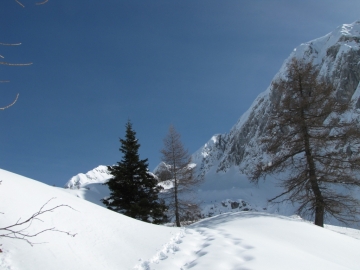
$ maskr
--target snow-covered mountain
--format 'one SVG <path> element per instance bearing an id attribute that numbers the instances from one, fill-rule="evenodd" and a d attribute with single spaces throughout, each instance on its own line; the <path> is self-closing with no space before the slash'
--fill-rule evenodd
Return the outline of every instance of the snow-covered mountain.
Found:
<path id="1" fill-rule="evenodd" d="M 320 75 L 333 82 L 337 89 L 337 95 L 339 99 L 350 100 L 355 100 L 357 109 L 360 108 L 360 20 L 350 24 L 345 24 L 340 26 L 330 33 L 322 37 L 302 44 L 296 48 L 284 62 L 279 72 L 275 75 L 274 80 L 275 80 L 283 75 L 290 60 L 294 57 L 311 62 L 320 68 Z M 206 175 L 214 166 L 217 172 L 225 172 L 234 166 L 244 172 L 251 164 L 253 158 L 263 153 L 262 149 L 259 149 L 258 142 L 265 131 L 264 128 L 268 119 L 268 111 L 276 97 L 276 89 L 272 89 L 271 83 L 267 90 L 259 95 L 255 100 L 252 105 L 233 127 L 228 134 L 215 135 L 202 147 L 193 155 L 193 160 L 198 164 L 199 174 Z"/>
<path id="2" fill-rule="evenodd" d="M 209 184 L 209 180 L 218 182 L 219 186 L 233 178 L 234 170 L 239 174 L 238 183 L 233 183 L 235 187 L 243 186 L 242 179 L 257 158 L 261 158 L 264 152 L 259 140 L 268 132 L 265 128 L 268 120 L 268 112 L 272 107 L 276 107 L 277 89 L 273 89 L 272 82 L 268 88 L 257 97 L 251 106 L 232 128 L 228 134 L 222 134 L 214 135 L 206 144 L 193 154 L 193 160 L 197 165 L 197 174 L 206 178 L 205 185 Z M 322 37 L 302 44 L 295 49 L 285 61 L 273 80 L 284 77 L 289 62 L 293 57 L 312 63 L 320 69 L 320 76 L 324 77 L 335 85 L 337 98 L 348 101 L 353 100 L 355 104 L 352 114 L 360 119 L 360 20 L 350 24 L 344 24 L 328 34 Z M 241 193 L 241 197 L 254 206 L 259 205 L 271 212 L 278 211 L 283 214 L 287 214 L 297 208 L 291 205 L 279 205 L 277 210 L 267 205 L 265 201 L 258 198 L 251 198 L 245 199 Z M 275 188 L 276 183 L 271 186 L 267 183 L 260 183 L 259 189 L 250 192 L 263 193 L 258 190 L 264 190 L 265 198 L 271 198 Z M 354 191 L 354 193 L 360 194 L 360 190 Z M 277 194 L 282 193 L 278 190 Z"/>
<path id="3" fill-rule="evenodd" d="M 274 179 L 270 179 L 256 186 L 250 184 L 246 176 L 246 171 L 253 165 L 253 160 L 262 155 L 264 151 L 259 144 L 259 140 L 266 132 L 265 127 L 268 120 L 268 111 L 274 103 L 277 97 L 276 89 L 272 89 L 272 83 L 267 89 L 259 95 L 247 111 L 240 118 L 227 134 L 219 134 L 212 136 L 208 142 L 192 155 L 192 160 L 196 165 L 196 172 L 199 177 L 203 177 L 204 181 L 195 191 L 198 200 L 202 207 L 204 216 L 210 216 L 226 212 L 233 212 L 247 210 L 265 211 L 287 215 L 293 215 L 296 207 L 290 204 L 276 205 L 269 205 L 267 200 L 281 193 Z M 337 95 L 339 99 L 354 100 L 356 105 L 353 112 L 359 114 L 360 104 L 360 20 L 350 24 L 342 25 L 323 37 L 304 43 L 297 47 L 284 62 L 278 73 L 274 76 L 274 80 L 284 75 L 289 61 L 294 57 L 308 61 L 312 61 L 320 70 L 320 75 L 325 77 L 334 83 L 337 89 Z M 100 166 L 84 175 L 80 174 L 72 178 L 65 186 L 71 189 L 78 188 L 75 192 L 77 196 L 86 198 L 98 203 L 101 197 L 96 183 L 103 183 L 109 176 L 104 167 Z"/>
<path id="4" fill-rule="evenodd" d="M 86 173 L 80 173 L 72 177 L 65 185 L 66 191 L 78 197 L 99 205 L 104 206 L 100 200 L 109 195 L 109 190 L 107 186 L 103 185 L 111 176 L 108 170 L 107 171 L 107 166 L 101 165 L 91 170 Z"/>
<path id="5" fill-rule="evenodd" d="M 90 184 L 94 184 L 105 183 L 111 176 L 107 168 L 107 166 L 101 165 L 91 170 L 84 174 L 80 173 L 75 176 L 74 176 L 66 183 L 64 187 L 66 188 L 73 189 L 77 189 L 84 188 Z"/>

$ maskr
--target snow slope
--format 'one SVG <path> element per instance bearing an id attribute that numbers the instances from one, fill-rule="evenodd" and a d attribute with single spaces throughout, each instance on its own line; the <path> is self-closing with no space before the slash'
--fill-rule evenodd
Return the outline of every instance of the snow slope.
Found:
<path id="1" fill-rule="evenodd" d="M 0 179 L 3 180 L 0 189 L 0 211 L 4 212 L 0 221 L 0 227 L 11 224 L 36 212 L 47 201 L 52 198 L 48 207 L 65 203 L 74 209 L 60 208 L 41 217 L 43 222 L 35 221 L 27 231 L 36 231 L 55 226 L 57 229 L 77 234 L 73 237 L 54 232 L 45 233 L 33 239 L 33 242 L 41 243 L 32 247 L 23 241 L 1 238 L 0 269 L 12 270 L 35 269 L 107 269 L 140 269 L 144 270 L 193 269 L 210 270 L 229 269 L 275 269 L 279 270 L 298 269 L 359 269 L 360 231 L 331 226 L 330 230 L 317 227 L 296 217 L 286 217 L 267 213 L 253 212 L 226 213 L 206 219 L 185 228 L 172 228 L 144 223 L 121 215 L 76 197 L 62 189 L 49 186 L 28 178 L 0 169 Z M 335 229 L 341 233 L 330 231 Z"/>
<path id="2" fill-rule="evenodd" d="M 269 269 L 289 269 L 293 270 L 316 269 L 332 270 L 339 269 L 359 269 L 360 257 L 357 250 L 352 249 L 360 244 L 359 240 L 324 229 L 318 227 L 296 218 L 291 218 L 263 213 L 244 212 L 240 213 L 228 213 L 207 219 L 192 225 L 185 229 L 182 241 L 179 245 L 179 251 L 171 255 L 169 259 L 155 263 L 150 264 L 151 269 L 163 270 L 170 269 Z"/>
<path id="3" fill-rule="evenodd" d="M 20 217 L 23 219 L 38 211 L 41 206 L 51 198 L 55 198 L 50 203 L 48 207 L 63 204 L 71 206 L 74 210 L 67 208 L 60 208 L 41 217 L 44 222 L 34 222 L 29 230 L 39 231 L 43 228 L 55 227 L 60 230 L 76 233 L 75 238 L 60 233 L 52 232 L 45 233 L 32 240 L 37 243 L 46 242 L 33 247 L 20 240 L 0 239 L 4 253 L 0 253 L 0 269 L 57 269 L 61 270 L 82 269 L 132 269 L 138 262 L 140 258 L 147 258 L 151 256 L 160 248 L 179 233 L 179 229 L 153 225 L 141 222 L 116 213 L 67 193 L 64 189 L 52 187 L 28 178 L 23 177 L 0 169 L 0 179 L 3 180 L 0 186 L 0 212 L 4 213 L 0 220 L 0 227 L 15 223 Z"/>

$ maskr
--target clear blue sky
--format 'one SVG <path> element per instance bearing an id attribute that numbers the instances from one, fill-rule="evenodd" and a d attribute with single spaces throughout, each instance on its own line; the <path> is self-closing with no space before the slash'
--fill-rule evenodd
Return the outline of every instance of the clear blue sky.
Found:
<path id="1" fill-rule="evenodd" d="M 140 143 L 140 158 L 149 158 L 149 169 L 153 170 L 160 160 L 160 153 L 169 125 L 173 124 L 182 136 L 183 143 L 192 153 L 208 141 L 213 134 L 227 133 L 240 117 L 249 107 L 258 94 L 265 90 L 285 59 L 295 47 L 301 43 L 325 35 L 340 25 L 360 19 L 360 1 L 356 0 L 277 0 L 161 0 L 105 0 L 51 0 L 45 5 L 35 6 L 33 0 L 23 0 L 25 8 L 20 7 L 14 0 L 4 0 L 0 2 L 1 42 L 6 43 L 22 42 L 22 46 L 10 47 L 0 46 L 0 54 L 5 57 L 4 61 L 19 63 L 33 62 L 33 66 L 25 67 L 0 66 L 1 72 L 0 80 L 11 80 L 1 84 L 0 106 L 10 103 L 16 94 L 21 93 L 18 102 L 8 110 L 0 111 L 0 168 L 14 172 L 52 185 L 63 186 L 72 175 L 90 170 L 99 165 L 111 165 L 121 159 L 119 138 L 125 135 L 125 124 L 130 118 Z"/>

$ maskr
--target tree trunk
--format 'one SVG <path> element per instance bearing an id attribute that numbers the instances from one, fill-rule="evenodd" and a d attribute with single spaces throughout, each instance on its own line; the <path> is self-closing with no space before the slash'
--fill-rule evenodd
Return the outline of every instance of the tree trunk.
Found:
<path id="1" fill-rule="evenodd" d="M 315 168 L 312 156 L 310 155 L 311 156 L 307 156 L 307 158 L 309 166 L 309 175 L 311 186 L 312 191 L 315 197 L 315 225 L 322 227 L 324 227 L 324 200 L 320 189 L 318 183 L 315 172 Z"/>
<path id="2" fill-rule="evenodd" d="M 324 227 L 324 206 L 322 198 L 318 201 L 317 199 L 316 204 L 317 204 L 315 208 L 315 225 L 322 227 Z M 320 192 L 320 197 L 322 197 L 321 194 Z"/>
<path id="3" fill-rule="evenodd" d="M 311 189 L 314 195 L 315 199 L 315 225 L 322 227 L 324 227 L 324 200 L 320 189 L 318 183 L 316 173 L 316 168 L 314 160 L 312 154 L 310 143 L 310 137 L 308 129 L 308 125 L 305 119 L 305 110 L 304 106 L 301 110 L 302 128 L 304 139 L 304 143 L 305 153 L 309 170 L 309 178 L 311 185 Z M 302 81 L 302 79 L 300 76 L 299 81 L 299 88 L 301 97 L 303 100 L 304 96 Z"/>
<path id="4" fill-rule="evenodd" d="M 174 180 L 175 201 L 175 213 L 176 225 L 177 227 L 181 227 L 180 220 L 179 210 L 178 201 L 178 186 L 176 176 Z"/>
<path id="5" fill-rule="evenodd" d="M 324 227 L 324 200 L 320 189 L 318 183 L 316 174 L 316 170 L 314 160 L 311 151 L 309 139 L 309 135 L 305 126 L 304 128 L 304 137 L 305 153 L 309 170 L 309 178 L 311 185 L 311 189 L 314 195 L 315 199 L 315 225 L 319 226 Z"/>

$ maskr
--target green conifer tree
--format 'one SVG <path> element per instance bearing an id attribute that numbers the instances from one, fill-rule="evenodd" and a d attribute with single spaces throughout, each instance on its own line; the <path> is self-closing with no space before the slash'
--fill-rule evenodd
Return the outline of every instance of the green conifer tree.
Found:
<path id="1" fill-rule="evenodd" d="M 153 174 L 149 173 L 147 159 L 141 160 L 138 153 L 140 145 L 136 137 L 136 132 L 132 129 L 132 125 L 129 120 L 126 125 L 126 132 L 125 139 L 120 139 L 121 146 L 119 150 L 123 153 L 123 159 L 114 166 L 108 166 L 108 169 L 113 176 L 106 184 L 110 190 L 110 196 L 101 201 L 107 206 L 107 208 L 117 212 L 142 221 L 158 224 L 167 220 L 165 215 L 166 207 L 163 201 L 158 198 L 158 194 L 163 188 L 158 185 L 158 181 Z"/>

